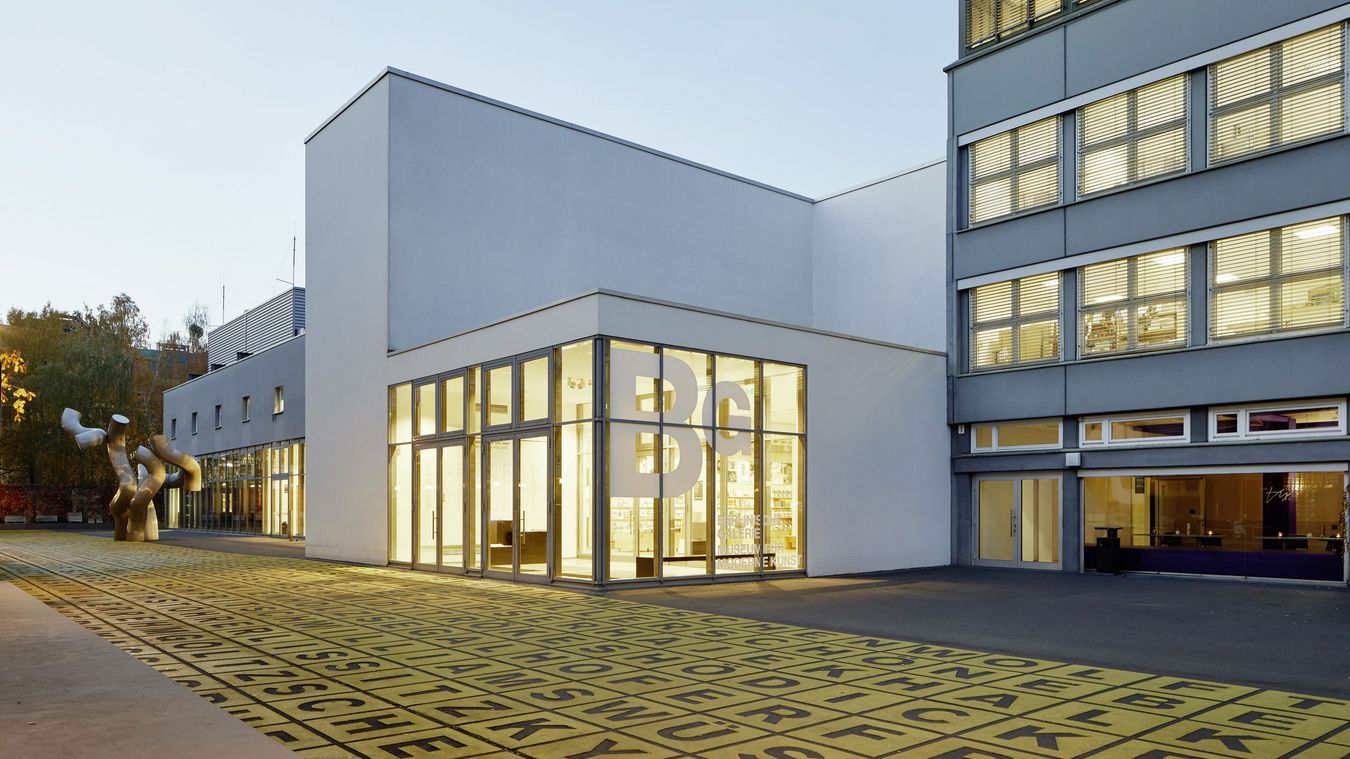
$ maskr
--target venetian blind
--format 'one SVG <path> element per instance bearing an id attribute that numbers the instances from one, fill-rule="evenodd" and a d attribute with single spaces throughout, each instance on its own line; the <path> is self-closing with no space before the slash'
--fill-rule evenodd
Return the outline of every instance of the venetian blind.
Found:
<path id="1" fill-rule="evenodd" d="M 1346 254 L 1343 216 L 1217 240 L 1211 244 L 1211 338 L 1220 339 L 1305 330 L 1343 325 L 1346 321 L 1344 294 Z"/>
<path id="2" fill-rule="evenodd" d="M 971 224 L 1043 206 L 1059 202 L 1059 117 L 1055 116 L 978 141 L 970 147 L 970 190 L 969 213 Z"/>
<path id="3" fill-rule="evenodd" d="M 1344 62 L 1344 24 L 1337 24 L 1220 62 L 1210 67 L 1210 162 L 1222 162 L 1341 131 L 1345 125 L 1344 100 L 1345 79 Z"/>
<path id="4" fill-rule="evenodd" d="M 967 48 L 973 48 L 1014 35 L 1028 28 L 1034 23 L 1058 14 L 1063 10 L 1066 0 L 967 0 Z"/>
<path id="5" fill-rule="evenodd" d="M 1089 355 L 1173 347 L 1187 344 L 1187 254 L 1183 247 L 1088 266 L 1080 269 L 1079 328 L 1080 355 Z"/>
<path id="6" fill-rule="evenodd" d="M 1060 274 L 1056 272 L 973 288 L 970 297 L 971 330 L 970 361 L 972 369 L 1055 360 L 1059 358 Z"/>
<path id="7" fill-rule="evenodd" d="M 1185 170 L 1187 158 L 1186 117 L 1186 78 L 1183 74 L 1090 104 L 1079 111 L 1079 195 L 1085 195 L 1167 174 Z"/>

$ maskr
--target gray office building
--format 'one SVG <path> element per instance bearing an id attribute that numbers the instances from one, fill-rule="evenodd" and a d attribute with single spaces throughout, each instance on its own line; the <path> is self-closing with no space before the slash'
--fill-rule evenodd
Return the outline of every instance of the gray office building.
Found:
<path id="1" fill-rule="evenodd" d="M 1346 29 L 1350 4 L 1325 0 L 968 0 L 961 9 L 960 58 L 949 67 L 948 219 L 949 413 L 953 437 L 953 555 L 958 562 L 1075 571 L 1115 565 L 1134 571 L 1342 582 L 1345 578 L 1343 502 L 1350 449 L 1347 428 L 1346 218 L 1350 210 L 1350 138 L 1346 132 Z M 1121 546 L 1097 545 L 1113 531 Z"/>

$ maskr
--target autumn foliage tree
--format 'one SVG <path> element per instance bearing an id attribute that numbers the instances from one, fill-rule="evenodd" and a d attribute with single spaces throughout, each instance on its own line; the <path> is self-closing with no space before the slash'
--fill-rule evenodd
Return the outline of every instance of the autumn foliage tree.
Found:
<path id="1" fill-rule="evenodd" d="M 107 486 L 110 478 L 107 460 L 80 452 L 60 428 L 60 416 L 65 407 L 80 409 L 89 423 L 104 426 L 115 412 L 130 418 L 129 433 L 138 440 L 162 431 L 162 392 L 187 380 L 189 372 L 199 372 L 205 369 L 205 355 L 192 353 L 185 340 L 172 333 L 152 346 L 148 326 L 134 300 L 122 293 L 105 305 L 62 312 L 48 305 L 38 311 L 10 310 L 6 317 L 7 326 L 0 333 L 0 349 L 21 354 L 28 368 L 22 386 L 37 397 L 26 399 L 23 425 L 7 425 L 0 434 L 0 482 L 35 485 Z"/>

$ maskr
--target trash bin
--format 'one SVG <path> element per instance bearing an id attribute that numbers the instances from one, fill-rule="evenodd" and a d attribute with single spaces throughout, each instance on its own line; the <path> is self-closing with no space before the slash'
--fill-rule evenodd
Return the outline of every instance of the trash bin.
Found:
<path id="1" fill-rule="evenodd" d="M 1097 531 L 1106 533 L 1105 537 L 1098 537 L 1096 541 L 1096 569 L 1098 573 L 1121 574 L 1120 561 L 1121 542 L 1118 534 L 1120 527 L 1096 527 Z"/>

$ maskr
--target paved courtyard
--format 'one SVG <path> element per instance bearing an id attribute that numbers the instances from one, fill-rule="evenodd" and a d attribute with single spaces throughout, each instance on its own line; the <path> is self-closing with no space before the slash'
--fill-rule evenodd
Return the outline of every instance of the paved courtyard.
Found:
<path id="1" fill-rule="evenodd" d="M 991 759 L 998 757 L 1350 757 L 1350 701 L 1171 676 L 1165 659 L 1145 673 L 815 629 L 541 587 L 150 544 L 120 544 L 86 535 L 31 532 L 0 533 L 0 576 L 300 755 L 324 757 L 709 757 L 797 759 L 891 755 Z"/>

